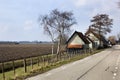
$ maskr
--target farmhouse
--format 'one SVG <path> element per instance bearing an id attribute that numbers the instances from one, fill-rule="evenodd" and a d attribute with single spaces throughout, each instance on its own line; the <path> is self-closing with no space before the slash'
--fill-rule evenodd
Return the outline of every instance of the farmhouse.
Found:
<path id="1" fill-rule="evenodd" d="M 89 42 L 89 49 L 91 49 L 95 48 L 95 44 L 93 40 L 92 40 L 88 37 L 86 35 L 86 37 Z"/>
<path id="2" fill-rule="evenodd" d="M 67 49 L 70 50 L 75 50 L 88 49 L 89 47 L 89 42 L 85 36 L 80 32 L 75 31 L 69 39 L 68 38 L 67 45 Z"/>
<path id="3" fill-rule="evenodd" d="M 98 34 L 90 30 L 89 30 L 84 34 L 91 39 L 94 43 L 94 48 L 98 48 L 100 45 L 100 38 L 101 40 L 101 47 L 106 47 L 108 45 L 108 41 L 106 40 L 104 36 Z"/>

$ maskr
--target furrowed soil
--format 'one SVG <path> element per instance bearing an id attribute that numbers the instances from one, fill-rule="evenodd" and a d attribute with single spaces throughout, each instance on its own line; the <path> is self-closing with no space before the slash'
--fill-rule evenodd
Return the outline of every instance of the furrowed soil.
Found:
<path id="1" fill-rule="evenodd" d="M 15 44 L 17 45 L 13 44 L 7 44 L 3 45 L 4 44 L 0 45 L 0 62 L 7 62 L 8 61 L 21 59 L 26 58 L 38 56 L 49 54 L 51 54 L 52 50 L 51 52 L 51 44 Z M 54 47 L 54 53 L 56 53 L 56 47 Z"/>

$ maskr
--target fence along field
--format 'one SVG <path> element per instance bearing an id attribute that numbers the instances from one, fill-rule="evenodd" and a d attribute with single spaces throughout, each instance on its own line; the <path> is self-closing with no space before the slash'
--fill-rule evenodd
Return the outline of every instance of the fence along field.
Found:
<path id="1" fill-rule="evenodd" d="M 4 66 L 4 71 L 6 71 L 11 70 L 12 66 L 13 65 L 9 62 L 13 61 L 27 58 L 38 56 L 44 55 L 51 54 L 51 44 L 20 44 L 14 45 L 16 44 L 12 44 L 8 45 L 10 44 L 4 44 L 6 45 L 2 44 L 0 46 L 0 73 L 3 72 L 2 69 L 3 67 L 1 66 Z M 15 64 L 15 67 L 20 67 L 24 65 L 19 61 L 18 60 L 19 64 L 18 62 L 16 66 Z M 14 65 L 14 62 L 13 63 Z"/>
<path id="2" fill-rule="evenodd" d="M 27 72 L 32 73 L 33 73 L 36 68 L 40 69 L 39 73 L 40 72 L 42 72 L 43 67 L 54 66 L 58 63 L 62 61 L 68 60 L 74 58 L 76 56 L 80 56 L 82 57 L 81 53 L 86 53 L 86 51 L 76 51 L 70 52 L 73 54 L 66 54 L 66 52 L 62 52 L 64 53 L 60 55 L 53 54 L 55 55 L 49 55 L 51 52 L 51 45 L 49 44 L 40 44 L 36 45 L 0 45 L 0 79 L 7 80 L 9 80 L 9 76 L 11 80 L 11 76 L 17 77 L 16 76 Z M 82 55 L 86 56 L 86 54 L 84 54 Z M 13 72 L 9 73 L 9 72 L 10 71 L 9 70 Z M 88 53 L 87 55 L 89 55 Z M 8 72 L 6 72 L 7 70 Z"/>

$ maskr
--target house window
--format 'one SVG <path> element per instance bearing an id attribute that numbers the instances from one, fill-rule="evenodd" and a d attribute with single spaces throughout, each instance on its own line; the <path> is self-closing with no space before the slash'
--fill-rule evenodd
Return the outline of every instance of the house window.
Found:
<path id="1" fill-rule="evenodd" d="M 97 42 L 95 42 L 95 47 L 97 47 Z"/>

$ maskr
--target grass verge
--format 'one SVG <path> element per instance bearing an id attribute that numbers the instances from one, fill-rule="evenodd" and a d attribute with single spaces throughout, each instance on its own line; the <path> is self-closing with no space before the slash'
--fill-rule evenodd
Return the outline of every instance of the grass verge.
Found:
<path id="1" fill-rule="evenodd" d="M 97 50 L 92 53 L 91 54 L 89 53 L 77 55 L 73 56 L 75 57 L 69 58 L 71 59 L 57 61 L 57 62 L 53 64 L 49 64 L 45 63 L 47 64 L 43 66 L 43 64 L 40 65 L 42 66 L 38 66 L 37 64 L 32 65 L 35 67 L 32 69 L 31 66 L 27 66 L 28 72 L 26 73 L 24 73 L 24 68 L 23 67 L 19 68 L 16 69 L 17 74 L 15 75 L 14 76 L 13 71 L 9 71 L 5 73 L 6 79 L 7 80 L 24 80 L 26 78 L 37 75 L 38 74 L 40 74 L 50 70 L 61 66 L 65 64 L 69 64 L 68 63 L 76 61 L 84 58 L 88 56 L 92 55 L 101 51 L 104 51 L 102 50 Z M 2 74 L 0 74 L 0 79 L 2 79 Z"/>

